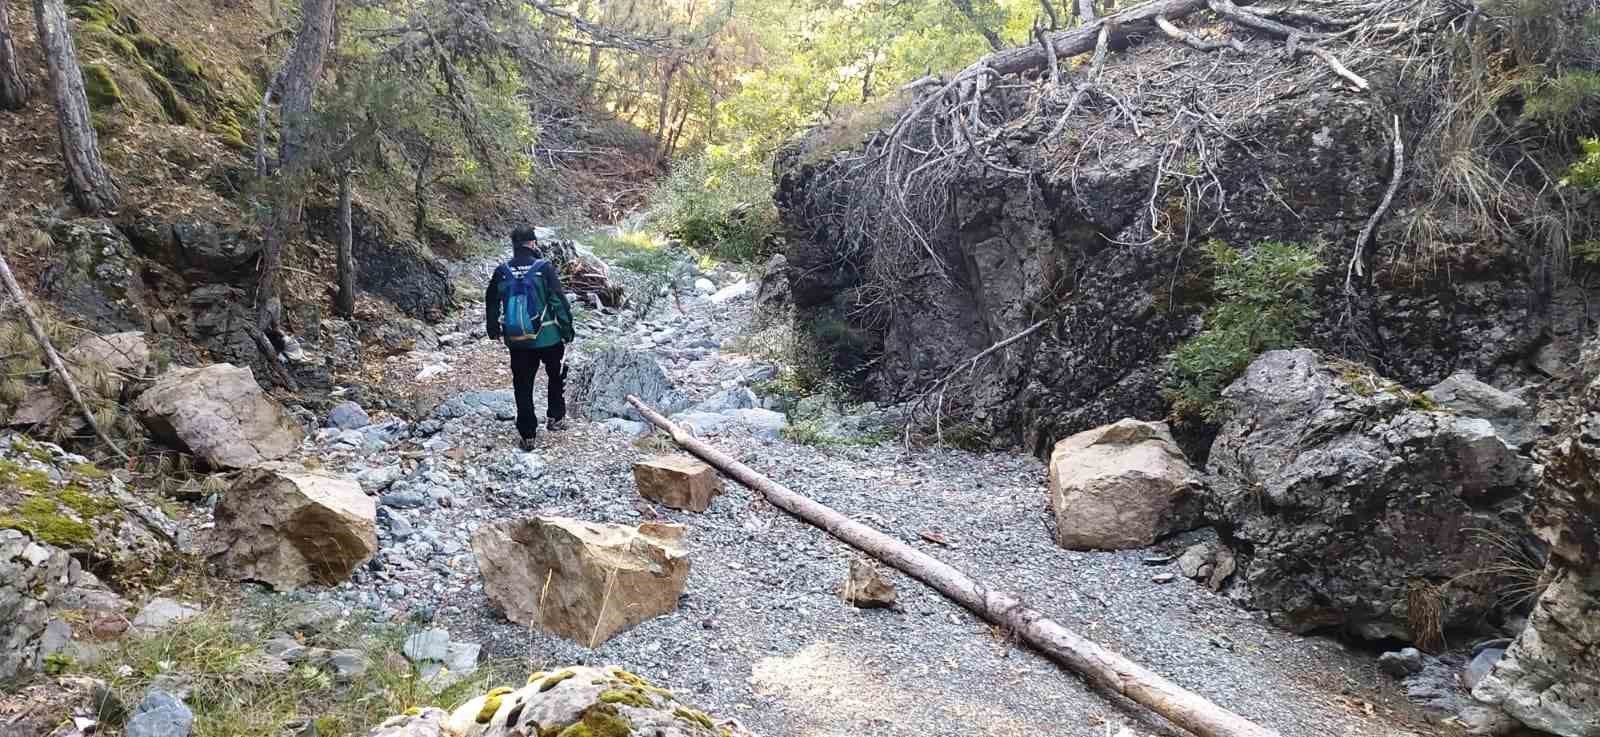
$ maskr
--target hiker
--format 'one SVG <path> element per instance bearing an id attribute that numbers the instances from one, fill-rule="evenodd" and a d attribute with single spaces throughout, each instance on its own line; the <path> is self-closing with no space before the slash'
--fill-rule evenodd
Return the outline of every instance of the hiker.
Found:
<path id="1" fill-rule="evenodd" d="M 533 389 L 539 367 L 543 364 L 547 380 L 547 428 L 553 432 L 561 429 L 565 417 L 564 384 L 566 369 L 563 363 L 565 346 L 574 336 L 570 307 L 555 267 L 542 257 L 535 230 L 518 226 L 511 235 L 514 257 L 496 268 L 488 283 L 485 294 L 486 330 L 489 339 L 503 340 L 509 350 L 517 412 L 516 422 L 523 450 L 532 450 L 538 433 L 538 417 L 533 402 Z"/>

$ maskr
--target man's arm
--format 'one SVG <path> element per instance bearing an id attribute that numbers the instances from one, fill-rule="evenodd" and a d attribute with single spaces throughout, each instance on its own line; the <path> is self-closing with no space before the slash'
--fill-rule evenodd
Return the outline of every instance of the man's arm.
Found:
<path id="1" fill-rule="evenodd" d="M 553 303 L 559 331 L 564 342 L 571 342 L 575 336 L 570 304 L 560 280 L 557 268 L 547 261 L 544 270 L 545 274 L 544 278 L 547 292 L 555 296 Z"/>
<path id="2" fill-rule="evenodd" d="M 485 321 L 486 335 L 492 339 L 500 338 L 500 301 L 498 291 L 499 284 L 502 277 L 501 270 L 498 266 L 489 279 L 485 292 Z"/>

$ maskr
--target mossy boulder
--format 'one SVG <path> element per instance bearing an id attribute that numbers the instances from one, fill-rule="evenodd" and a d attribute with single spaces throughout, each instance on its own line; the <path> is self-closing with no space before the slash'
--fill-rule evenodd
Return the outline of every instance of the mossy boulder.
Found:
<path id="1" fill-rule="evenodd" d="M 121 105 L 124 100 L 123 94 L 109 66 L 101 63 L 90 63 L 81 66 L 85 91 L 92 110 L 102 110 Z"/>
<path id="2" fill-rule="evenodd" d="M 369 737 L 509 737 L 516 734 L 537 737 L 742 737 L 748 734 L 731 722 L 722 722 L 679 700 L 675 694 L 621 668 L 572 667 L 549 673 L 535 673 L 521 689 L 496 688 L 449 711 L 431 708 L 391 719 L 370 733 Z"/>
<path id="3" fill-rule="evenodd" d="M 151 330 L 151 318 L 157 311 L 141 277 L 144 266 L 129 241 L 115 225 L 105 220 L 83 219 L 62 222 L 51 229 L 55 258 L 41 276 L 42 296 L 63 312 L 102 333 L 132 330 Z"/>
<path id="4" fill-rule="evenodd" d="M 22 435 L 0 440 L 0 529 L 15 530 L 40 543 L 70 551 L 81 562 L 103 577 L 134 583 L 157 569 L 171 554 L 178 532 L 176 524 L 158 508 L 128 494 L 119 480 L 52 444 L 33 442 Z"/>

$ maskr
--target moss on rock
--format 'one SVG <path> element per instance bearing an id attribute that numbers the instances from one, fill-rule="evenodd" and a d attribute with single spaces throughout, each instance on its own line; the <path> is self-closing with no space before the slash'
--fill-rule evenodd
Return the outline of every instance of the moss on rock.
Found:
<path id="1" fill-rule="evenodd" d="M 565 728 L 558 733 L 558 737 L 627 737 L 633 734 L 633 725 L 626 717 L 621 715 L 613 705 L 595 705 L 585 711 L 579 722 Z"/>
<path id="2" fill-rule="evenodd" d="M 572 670 L 565 670 L 548 677 L 539 686 L 540 693 L 549 691 L 564 681 L 571 678 L 577 674 Z"/>
<path id="3" fill-rule="evenodd" d="M 109 108 L 122 104 L 124 100 L 123 94 L 109 66 L 101 63 L 82 64 L 82 73 L 85 89 L 91 108 Z"/>

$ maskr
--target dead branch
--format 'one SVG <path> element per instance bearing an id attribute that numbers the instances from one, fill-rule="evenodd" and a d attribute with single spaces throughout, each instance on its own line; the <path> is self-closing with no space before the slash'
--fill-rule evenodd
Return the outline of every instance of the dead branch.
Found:
<path id="1" fill-rule="evenodd" d="M 0 253 L 0 278 L 11 297 L 16 303 L 30 331 L 40 347 L 50 367 L 65 388 L 96 437 L 102 442 L 117 456 L 125 461 L 130 459 L 99 424 L 92 409 L 84 399 L 71 374 L 58 355 L 16 280 L 3 253 Z"/>
<path id="2" fill-rule="evenodd" d="M 1235 23 L 1285 39 L 1297 38 L 1304 39 L 1312 39 L 1321 38 L 1324 34 L 1304 30 L 1287 25 L 1247 11 L 1229 0 L 1208 0 L 1208 5 L 1213 12 Z"/>
<path id="3" fill-rule="evenodd" d="M 1337 74 L 1348 81 L 1358 90 L 1363 92 L 1370 89 L 1370 83 L 1364 78 L 1356 74 L 1346 67 L 1340 60 L 1327 50 L 1319 46 L 1310 46 L 1308 51 L 1322 60 Z"/>
<path id="4" fill-rule="evenodd" d="M 1355 277 L 1363 276 L 1362 262 L 1365 249 L 1379 223 L 1392 205 L 1393 201 L 1399 190 L 1403 175 L 1404 165 L 1404 143 L 1402 138 L 1399 118 L 1397 114 L 1394 118 L 1393 160 L 1392 172 L 1388 188 L 1378 207 L 1372 214 L 1359 236 L 1349 263 L 1344 288 L 1346 295 L 1354 295 L 1353 281 Z"/>
<path id="5" fill-rule="evenodd" d="M 1241 52 L 1245 51 L 1245 46 L 1241 41 L 1231 38 L 1226 41 L 1208 41 L 1178 27 L 1165 17 L 1157 17 L 1155 21 L 1158 27 L 1170 38 L 1197 50 L 1205 52 L 1215 51 L 1224 48 L 1230 48 Z"/>
<path id="6" fill-rule="evenodd" d="M 633 395 L 627 399 L 648 421 L 668 432 L 679 445 L 761 495 L 769 503 L 922 582 L 991 623 L 1006 628 L 1041 653 L 1106 690 L 1129 698 L 1199 737 L 1268 737 L 1276 734 L 1075 633 L 1025 603 L 1018 594 L 989 588 L 936 558 L 785 487 L 687 433 Z"/>

